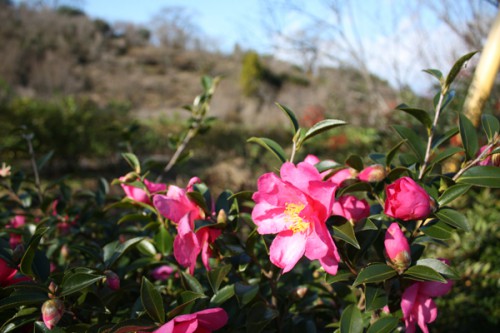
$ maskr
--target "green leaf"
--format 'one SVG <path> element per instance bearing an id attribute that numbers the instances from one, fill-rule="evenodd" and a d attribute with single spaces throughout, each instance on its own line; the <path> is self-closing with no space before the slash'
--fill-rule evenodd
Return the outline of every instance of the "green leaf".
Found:
<path id="1" fill-rule="evenodd" d="M 339 197 L 348 193 L 357 192 L 371 192 L 372 188 L 370 184 L 366 182 L 355 182 L 342 188 L 341 189 L 338 193 L 337 197 Z"/>
<path id="2" fill-rule="evenodd" d="M 158 229 L 158 230 L 154 237 L 154 240 L 156 247 L 160 253 L 164 256 L 165 256 L 169 255 L 172 251 L 173 245 L 173 238 L 172 236 L 162 224 Z"/>
<path id="3" fill-rule="evenodd" d="M 370 153 L 368 156 L 371 160 L 377 164 L 382 164 L 380 165 L 386 166 L 385 162 L 386 160 L 386 155 L 382 153 Z"/>
<path id="4" fill-rule="evenodd" d="M 270 139 L 266 138 L 251 137 L 251 138 L 246 141 L 256 143 L 263 147 L 269 151 L 278 159 L 283 163 L 287 161 L 286 155 L 282 147 L 276 142 Z"/>
<path id="5" fill-rule="evenodd" d="M 352 277 L 353 277 L 353 274 L 349 272 L 339 272 L 335 275 L 326 274 L 325 277 L 325 282 L 329 284 L 340 282 L 347 281 Z"/>
<path id="6" fill-rule="evenodd" d="M 367 285 L 365 289 L 365 295 L 366 301 L 365 305 L 366 307 L 366 311 L 370 311 L 382 308 L 388 304 L 388 298 L 383 288 Z"/>
<path id="7" fill-rule="evenodd" d="M 11 308 L 15 308 L 21 306 L 29 305 L 34 304 L 40 304 L 40 308 L 43 302 L 48 299 L 47 294 L 32 292 L 28 293 L 24 293 L 17 295 L 11 295 L 0 299 L 0 312 Z"/>
<path id="8" fill-rule="evenodd" d="M 433 158 L 431 162 L 434 164 L 436 164 L 440 163 L 450 157 L 458 153 L 463 152 L 463 149 L 458 147 L 450 147 L 441 152 Z"/>
<path id="9" fill-rule="evenodd" d="M 446 240 L 450 238 L 454 230 L 454 229 L 447 224 L 443 222 L 438 220 L 435 220 L 421 227 L 420 230 L 426 235 L 432 238 L 438 239 L 441 240 Z"/>
<path id="10" fill-rule="evenodd" d="M 122 153 L 122 156 L 132 168 L 136 173 L 140 174 L 141 170 L 140 162 L 139 161 L 136 155 L 135 155 L 131 153 Z"/>
<path id="11" fill-rule="evenodd" d="M 478 145 L 478 140 L 476 130 L 474 126 L 470 120 L 469 120 L 465 114 L 459 114 L 459 126 L 460 134 L 467 158 L 472 159 L 474 158 L 479 148 Z"/>
<path id="12" fill-rule="evenodd" d="M 156 322 L 165 323 L 165 311 L 161 295 L 155 287 L 147 278 L 143 276 L 141 285 L 140 296 L 141 302 L 148 315 Z"/>
<path id="13" fill-rule="evenodd" d="M 449 208 L 442 208 L 435 212 L 435 216 L 439 218 L 442 221 L 446 223 L 451 226 L 467 231 L 471 230 L 467 219 L 464 215 L 457 211 L 453 209 Z"/>
<path id="14" fill-rule="evenodd" d="M 125 215 L 117 221 L 118 226 L 119 225 L 126 222 L 138 222 L 147 223 L 152 221 L 152 217 L 148 215 L 140 214 L 129 214 Z"/>
<path id="15" fill-rule="evenodd" d="M 184 272 L 181 272 L 182 280 L 186 286 L 188 288 L 196 293 L 200 294 L 204 294 L 204 291 L 202 286 L 198 280 L 194 277 Z"/>
<path id="16" fill-rule="evenodd" d="M 26 250 L 22 258 L 19 266 L 21 273 L 31 276 L 36 276 L 33 270 L 33 261 L 35 257 L 35 254 L 38 248 L 38 246 L 42 237 L 50 228 L 39 226 L 29 242 Z"/>
<path id="17" fill-rule="evenodd" d="M 440 197 L 439 196 L 438 202 L 439 206 L 442 206 L 447 204 L 466 193 L 471 187 L 471 185 L 465 184 L 456 184 L 446 189 Z"/>
<path id="18" fill-rule="evenodd" d="M 128 250 L 132 247 L 136 245 L 144 239 L 144 237 L 137 237 L 128 240 L 120 244 L 113 244 L 113 249 L 109 248 L 104 251 L 105 257 L 104 255 L 105 267 L 109 268 Z M 113 243 L 105 245 L 105 247 L 112 244 Z"/>
<path id="19" fill-rule="evenodd" d="M 345 308 L 340 319 L 340 333 L 363 333 L 363 322 L 362 315 L 360 311 L 356 305 L 351 304 Z"/>
<path id="20" fill-rule="evenodd" d="M 460 277 L 456 271 L 445 263 L 440 260 L 436 259 L 429 258 L 427 259 L 421 259 L 416 262 L 416 265 L 421 266 L 426 266 L 431 268 L 442 275 L 446 278 L 448 279 L 452 279 L 456 280 L 460 278 Z"/>
<path id="21" fill-rule="evenodd" d="M 365 283 L 375 283 L 384 281 L 398 274 L 394 269 L 393 269 L 385 264 L 380 263 L 376 263 L 366 267 L 360 271 L 353 285 L 354 287 L 360 284 Z"/>
<path id="22" fill-rule="evenodd" d="M 403 274 L 403 276 L 409 278 L 413 280 L 422 281 L 435 281 L 445 283 L 447 282 L 445 278 L 435 270 L 428 266 L 415 265 L 407 269 Z"/>
<path id="23" fill-rule="evenodd" d="M 397 318 L 393 317 L 384 317 L 379 319 L 369 327 L 367 333 L 390 333 L 394 331 L 397 328 L 399 321 Z"/>
<path id="24" fill-rule="evenodd" d="M 187 194 L 188 198 L 192 201 L 198 206 L 207 214 L 207 213 L 210 214 L 209 207 L 207 203 L 203 194 L 199 192 L 195 191 L 191 191 L 193 192 L 187 192 Z"/>
<path id="25" fill-rule="evenodd" d="M 412 130 L 403 126 L 393 125 L 393 127 L 402 139 L 406 139 L 406 142 L 413 151 L 420 162 L 424 161 L 425 151 L 425 146 L 423 142 L 419 136 Z"/>
<path id="26" fill-rule="evenodd" d="M 66 296 L 80 291 L 102 280 L 106 275 L 101 275 L 79 272 L 75 273 L 69 273 L 65 275 L 62 283 L 60 287 L 60 296 Z"/>
<path id="27" fill-rule="evenodd" d="M 236 296 L 237 299 L 240 306 L 241 307 L 243 307 L 249 303 L 255 298 L 258 293 L 259 289 L 259 285 L 246 285 L 242 283 L 239 282 L 235 284 L 234 288 Z"/>
<path id="28" fill-rule="evenodd" d="M 298 131 L 300 127 L 296 117 L 293 111 L 292 111 L 287 107 L 279 103 L 276 103 L 276 104 L 280 110 L 282 110 L 290 120 L 292 124 L 293 128 L 293 132 L 294 134 Z"/>
<path id="29" fill-rule="evenodd" d="M 440 83 L 441 86 L 444 82 L 443 74 L 439 70 L 435 69 L 426 69 L 422 71 L 428 74 L 429 74 L 437 79 Z"/>
<path id="30" fill-rule="evenodd" d="M 334 233 L 334 237 L 340 238 L 353 246 L 358 249 L 360 249 L 360 247 L 355 235 L 353 227 L 353 225 L 348 221 L 345 222 L 339 225 L 334 225 L 333 227 Z"/>
<path id="31" fill-rule="evenodd" d="M 447 141 L 452 137 L 459 133 L 459 131 L 458 127 L 453 127 L 453 128 L 449 130 L 445 133 L 443 135 L 437 136 L 436 137 L 432 144 L 432 149 L 436 149 L 442 144 Z"/>
<path id="32" fill-rule="evenodd" d="M 349 155 L 345 162 L 345 164 L 359 171 L 363 170 L 364 167 L 363 164 L 362 158 L 358 155 L 350 154 L 352 155 Z"/>
<path id="33" fill-rule="evenodd" d="M 445 83 L 443 87 L 443 91 L 446 92 L 451 84 L 455 79 L 466 62 L 473 56 L 478 52 L 476 51 L 467 54 L 458 59 L 453 66 L 450 71 L 446 78 Z"/>
<path id="34" fill-rule="evenodd" d="M 110 332 L 117 333 L 125 333 L 148 330 L 153 328 L 157 326 L 152 323 L 141 319 L 128 319 L 123 321 L 122 321 L 111 328 Z"/>
<path id="35" fill-rule="evenodd" d="M 234 285 L 227 285 L 221 289 L 216 292 L 213 296 L 210 301 L 210 305 L 213 306 L 219 306 L 228 300 L 235 295 L 235 290 Z"/>
<path id="36" fill-rule="evenodd" d="M 432 128 L 432 120 L 428 112 L 424 110 L 420 109 L 412 108 L 404 104 L 398 106 L 395 108 L 409 114 L 419 121 L 428 131 Z"/>
<path id="37" fill-rule="evenodd" d="M 326 161 L 321 161 L 315 165 L 316 169 L 321 173 L 326 171 L 338 168 L 343 168 L 343 165 L 331 160 L 324 160 Z"/>
<path id="38" fill-rule="evenodd" d="M 488 139 L 488 142 L 492 142 L 493 138 L 494 138 L 495 134 L 500 132 L 500 124 L 499 120 L 495 116 L 488 114 L 484 114 L 481 116 L 482 126 Z"/>
<path id="39" fill-rule="evenodd" d="M 210 284 L 214 293 L 217 293 L 222 282 L 230 271 L 231 271 L 232 265 L 228 264 L 227 265 L 219 266 L 211 271 L 207 271 L 207 276 Z"/>
<path id="40" fill-rule="evenodd" d="M 478 166 L 470 168 L 466 171 L 457 179 L 457 183 L 461 183 L 466 184 L 483 187 L 500 188 L 500 168 L 495 166 Z"/>
<path id="41" fill-rule="evenodd" d="M 385 165 L 390 166 L 392 161 L 399 149 L 403 144 L 407 142 L 406 138 L 405 140 L 400 141 L 397 145 L 392 148 L 391 149 L 386 155 L 385 161 Z"/>
<path id="42" fill-rule="evenodd" d="M 302 141 L 303 142 L 321 133 L 334 128 L 348 124 L 345 121 L 333 119 L 326 119 L 317 123 L 310 128 L 306 133 Z"/>

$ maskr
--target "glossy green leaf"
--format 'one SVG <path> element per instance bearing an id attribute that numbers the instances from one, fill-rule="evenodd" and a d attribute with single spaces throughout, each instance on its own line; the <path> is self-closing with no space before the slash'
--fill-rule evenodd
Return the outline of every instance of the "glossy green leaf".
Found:
<path id="1" fill-rule="evenodd" d="M 222 288 L 216 292 L 210 300 L 210 305 L 213 306 L 219 306 L 228 300 L 235 295 L 235 290 L 234 285 L 227 285 Z"/>
<path id="2" fill-rule="evenodd" d="M 98 274 L 94 274 L 79 272 L 74 273 L 69 273 L 65 276 L 61 285 L 60 286 L 60 296 L 66 296 L 80 291 L 95 284 L 103 279 L 105 275 Z"/>
<path id="3" fill-rule="evenodd" d="M 399 322 L 398 318 L 392 317 L 383 317 L 379 319 L 369 327 L 367 333 L 389 333 L 394 332 L 397 327 Z"/>
<path id="4" fill-rule="evenodd" d="M 446 223 L 451 226 L 467 231 L 471 231 L 467 218 L 462 214 L 454 209 L 448 208 L 443 208 L 438 210 L 435 214 L 440 220 Z"/>
<path id="5" fill-rule="evenodd" d="M 460 134 L 463 146 L 465 150 L 466 155 L 468 159 L 473 159 L 475 156 L 479 148 L 478 145 L 478 140 L 476 130 L 474 126 L 470 120 L 469 120 L 465 114 L 459 114 L 459 126 Z"/>
<path id="6" fill-rule="evenodd" d="M 355 182 L 351 184 L 341 188 L 336 196 L 339 197 L 348 193 L 357 192 L 371 192 L 372 188 L 370 184 L 366 182 Z"/>
<path id="7" fill-rule="evenodd" d="M 428 266 L 415 265 L 409 268 L 404 272 L 403 276 L 410 279 L 420 281 L 435 281 L 439 282 L 446 283 L 446 279 L 434 269 Z"/>
<path id="8" fill-rule="evenodd" d="M 35 276 L 33 269 L 33 261 L 35 257 L 35 254 L 38 248 L 38 246 L 42 237 L 50 228 L 39 226 L 30 240 L 22 258 L 19 266 L 21 273 L 31 276 Z"/>
<path id="9" fill-rule="evenodd" d="M 390 267 L 385 264 L 380 263 L 376 263 L 366 267 L 361 270 L 358 275 L 353 285 L 354 286 L 364 283 L 375 283 L 384 281 L 398 274 L 394 269 Z"/>
<path id="10" fill-rule="evenodd" d="M 364 169 L 362 158 L 358 155 L 353 154 L 349 155 L 345 162 L 345 164 L 349 166 L 358 171 L 360 171 Z"/>
<path id="11" fill-rule="evenodd" d="M 371 160 L 377 164 L 382 164 L 380 165 L 386 166 L 385 161 L 386 163 L 386 155 L 381 153 L 370 153 L 368 156 Z"/>
<path id="12" fill-rule="evenodd" d="M 147 278 L 143 276 L 141 286 L 140 292 L 140 296 L 141 302 L 148 315 L 156 322 L 165 323 L 165 310 L 163 302 L 161 295 L 155 287 Z"/>
<path id="13" fill-rule="evenodd" d="M 493 166 L 477 166 L 471 168 L 466 171 L 457 179 L 457 183 L 466 184 L 483 187 L 500 188 L 500 168 Z"/>
<path id="14" fill-rule="evenodd" d="M 137 156 L 132 153 L 122 153 L 122 156 L 136 173 L 140 174 L 141 170 L 140 162 L 139 161 L 137 157 Z"/>
<path id="15" fill-rule="evenodd" d="M 353 246 L 358 249 L 360 249 L 360 247 L 355 235 L 354 231 L 353 226 L 350 222 L 346 221 L 338 225 L 334 225 L 333 227 L 334 233 L 334 237 L 340 238 Z"/>
<path id="16" fill-rule="evenodd" d="M 431 162 L 434 164 L 436 164 L 440 163 L 445 160 L 458 153 L 460 153 L 464 151 L 462 148 L 456 147 L 449 147 L 435 156 L 432 160 Z"/>
<path id="17" fill-rule="evenodd" d="M 429 74 L 437 79 L 440 83 L 441 86 L 444 82 L 444 78 L 442 72 L 436 69 L 426 69 L 422 71 L 428 74 Z"/>
<path id="18" fill-rule="evenodd" d="M 109 268 L 127 251 L 131 248 L 136 245 L 144 239 L 144 237 L 136 237 L 119 244 L 113 244 L 113 248 L 109 248 L 104 250 L 104 255 L 105 267 Z"/>
<path id="19" fill-rule="evenodd" d="M 213 270 L 207 271 L 207 276 L 210 284 L 214 293 L 217 293 L 222 282 L 230 271 L 231 271 L 232 265 L 229 264 L 225 265 L 219 266 Z"/>
<path id="20" fill-rule="evenodd" d="M 207 213 L 210 214 L 209 206 L 206 201 L 204 196 L 202 193 L 195 191 L 191 191 L 193 192 L 187 192 L 187 195 L 190 200 L 194 202 L 198 206 L 207 214 Z"/>
<path id="21" fill-rule="evenodd" d="M 362 315 L 360 311 L 356 305 L 351 304 L 345 308 L 340 319 L 340 333 L 363 333 L 363 322 Z"/>
<path id="22" fill-rule="evenodd" d="M 325 282 L 329 284 L 347 281 L 354 276 L 353 275 L 351 272 L 339 272 L 335 275 L 326 274 L 325 277 Z"/>
<path id="23" fill-rule="evenodd" d="M 158 230 L 154 236 L 154 240 L 156 247 L 160 253 L 164 256 L 165 256 L 169 255 L 172 251 L 173 245 L 173 237 L 162 224 L 158 229 Z"/>
<path id="24" fill-rule="evenodd" d="M 119 225 L 126 222 L 138 222 L 147 224 L 147 223 L 152 221 L 152 217 L 148 215 L 140 214 L 128 214 L 126 215 L 125 215 L 118 220 L 117 223 Z"/>
<path id="25" fill-rule="evenodd" d="M 229 215 L 235 199 L 233 197 L 233 193 L 228 190 L 224 190 L 218 197 L 216 201 L 215 207 L 215 211 L 217 214 L 220 210 L 224 210 L 227 215 Z"/>
<path id="26" fill-rule="evenodd" d="M 492 141 L 495 135 L 495 134 L 500 132 L 500 123 L 497 117 L 494 116 L 490 114 L 483 114 L 481 117 L 482 126 L 486 135 L 488 139 L 488 143 Z"/>
<path id="27" fill-rule="evenodd" d="M 246 324 L 247 328 L 247 332 L 260 333 L 271 321 L 279 316 L 279 312 L 276 310 L 271 308 L 263 302 L 256 302 L 251 308 L 247 316 Z"/>
<path id="28" fill-rule="evenodd" d="M 441 240 L 445 240 L 449 239 L 454 231 L 452 227 L 447 224 L 443 222 L 438 220 L 435 220 L 431 222 L 420 228 L 421 231 L 426 235 L 432 238 L 438 239 Z"/>
<path id="29" fill-rule="evenodd" d="M 390 166 L 392 161 L 399 149 L 403 144 L 407 142 L 407 140 L 406 139 L 401 141 L 396 145 L 386 154 L 385 165 Z"/>
<path id="30" fill-rule="evenodd" d="M 326 131 L 337 127 L 342 126 L 347 124 L 345 121 L 333 119 L 326 119 L 319 122 L 314 125 L 308 130 L 307 131 L 302 141 L 303 142 L 317 135 Z"/>
<path id="31" fill-rule="evenodd" d="M 300 126 L 294 113 L 294 112 L 287 107 L 279 103 L 276 103 L 276 104 L 280 110 L 282 110 L 289 119 L 291 121 L 293 128 L 293 132 L 294 134 L 298 131 Z"/>
<path id="32" fill-rule="evenodd" d="M 393 127 L 401 138 L 407 140 L 406 142 L 415 154 L 420 162 L 424 160 L 425 152 L 425 145 L 421 138 L 412 130 L 403 126 L 393 125 Z"/>
<path id="33" fill-rule="evenodd" d="M 447 204 L 451 202 L 464 194 L 468 192 L 471 187 L 471 185 L 465 184 L 456 184 L 452 186 L 451 186 L 444 191 L 443 194 L 439 197 L 438 202 L 439 206 L 442 206 Z"/>
<path id="34" fill-rule="evenodd" d="M 458 127 L 454 127 L 441 135 L 436 135 L 435 138 L 432 143 L 432 149 L 436 149 L 441 145 L 451 139 L 451 138 L 459 133 L 459 131 Z"/>
<path id="35" fill-rule="evenodd" d="M 467 54 L 459 58 L 455 63 L 448 74 L 445 80 L 445 85 L 444 83 L 443 91 L 446 92 L 449 88 L 451 84 L 455 79 L 457 75 L 458 75 L 462 68 L 469 59 L 477 53 L 477 51 L 475 51 Z"/>
<path id="36" fill-rule="evenodd" d="M 247 285 L 239 282 L 235 284 L 234 288 L 237 300 L 241 308 L 249 303 L 255 298 L 258 293 L 259 289 L 259 285 Z"/>
<path id="37" fill-rule="evenodd" d="M 421 259 L 416 262 L 416 265 L 421 266 L 426 266 L 431 268 L 442 275 L 446 278 L 449 279 L 453 279 L 455 280 L 460 278 L 459 274 L 456 271 L 456 270 L 449 266 L 445 263 L 440 260 L 436 259 L 429 258 L 425 259 Z"/>
<path id="38" fill-rule="evenodd" d="M 282 163 L 286 162 L 287 160 L 286 155 L 283 149 L 278 143 L 273 140 L 266 138 L 251 137 L 251 138 L 246 141 L 256 143 L 268 150 L 274 156 Z"/>
<path id="39" fill-rule="evenodd" d="M 429 131 L 432 127 L 432 120 L 428 112 L 424 110 L 420 109 L 412 108 L 404 104 L 397 106 L 396 109 L 400 110 L 412 116 L 422 124 Z"/>
<path id="40" fill-rule="evenodd" d="M 193 276 L 187 273 L 183 272 L 181 272 L 182 280 L 186 288 L 187 288 L 196 293 L 200 294 L 204 294 L 204 291 L 202 286 L 198 280 Z"/>
<path id="41" fill-rule="evenodd" d="M 382 308 L 388 304 L 388 298 L 386 293 L 382 287 L 378 287 L 367 285 L 365 289 L 365 307 L 366 311 L 371 311 Z"/>
<path id="42" fill-rule="evenodd" d="M 0 299 L 0 311 L 3 311 L 7 309 L 14 308 L 25 305 L 40 304 L 40 308 L 43 302 L 49 298 L 45 292 L 45 294 L 36 292 L 30 292 L 28 293 L 24 293 L 17 295 L 11 295 Z"/>

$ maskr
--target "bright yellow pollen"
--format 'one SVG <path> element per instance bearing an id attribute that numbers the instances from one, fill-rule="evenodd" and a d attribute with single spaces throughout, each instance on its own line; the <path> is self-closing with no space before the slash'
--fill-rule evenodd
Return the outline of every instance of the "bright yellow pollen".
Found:
<path id="1" fill-rule="evenodd" d="M 292 224 L 289 228 L 290 231 L 291 229 L 294 233 L 298 232 L 302 232 L 308 229 L 309 227 L 309 223 L 303 220 L 299 215 L 302 210 L 305 206 L 304 204 L 287 203 L 285 207 L 285 209 L 284 213 L 287 217 L 287 221 L 292 223 Z"/>

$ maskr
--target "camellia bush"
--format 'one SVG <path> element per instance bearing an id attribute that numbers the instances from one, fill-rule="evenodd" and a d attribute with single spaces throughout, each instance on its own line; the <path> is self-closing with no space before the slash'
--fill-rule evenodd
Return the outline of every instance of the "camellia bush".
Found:
<path id="1" fill-rule="evenodd" d="M 359 156 L 354 152 L 342 163 L 307 154 L 307 142 L 322 133 L 346 124 L 343 120 L 325 119 L 309 128 L 301 127 L 293 111 L 280 103 L 277 107 L 289 117 L 292 133 L 289 147 L 284 148 L 269 138 L 251 137 L 248 144 L 258 144 L 276 159 L 276 168 L 260 176 L 254 191 L 212 193 L 202 179 L 194 177 L 181 186 L 162 182 L 164 175 L 186 155 L 184 151 L 190 140 L 210 125 L 209 108 L 218 80 L 206 77 L 202 79 L 203 91 L 187 109 L 192 113 L 187 128 L 172 144 L 177 150 L 161 173 L 150 170 L 131 152 L 121 154 L 130 166 L 130 171 L 109 182 L 101 177 L 95 190 L 70 188 L 64 179 L 43 182 L 39 174 L 51 155 L 36 159 L 29 133 L 23 134 L 32 161 L 32 171 L 23 171 L 12 163 L 3 163 L 0 172 L 2 190 L 0 200 L 0 332 L 274 332 L 428 332 L 439 311 L 434 300 L 449 293 L 460 274 L 446 258 L 435 258 L 428 254 L 431 247 L 445 246 L 450 234 L 471 230 L 466 214 L 453 208 L 452 202 L 467 193 L 473 187 L 500 188 L 499 120 L 490 114 L 482 117 L 482 131 L 477 131 L 465 115 L 458 113 L 456 127 L 442 130 L 439 120 L 455 94 L 451 85 L 464 64 L 474 53 L 459 58 L 446 77 L 436 70 L 425 71 L 438 79 L 441 88 L 435 99 L 434 111 L 428 111 L 402 104 L 396 108 L 412 116 L 411 127 L 394 125 L 393 129 L 402 140 L 386 152 L 374 152 L 368 156 Z M 457 170 L 449 173 L 443 163 L 455 159 Z M 460 136 L 461 147 L 449 145 L 450 138 Z"/>

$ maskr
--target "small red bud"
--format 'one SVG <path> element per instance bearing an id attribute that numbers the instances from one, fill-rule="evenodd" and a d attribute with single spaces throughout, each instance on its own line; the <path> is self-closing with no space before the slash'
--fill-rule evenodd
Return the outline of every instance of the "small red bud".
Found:
<path id="1" fill-rule="evenodd" d="M 112 271 L 109 271 L 109 270 L 105 272 L 106 276 L 106 282 L 109 288 L 113 290 L 119 290 L 120 288 L 120 279 L 118 275 Z"/>

